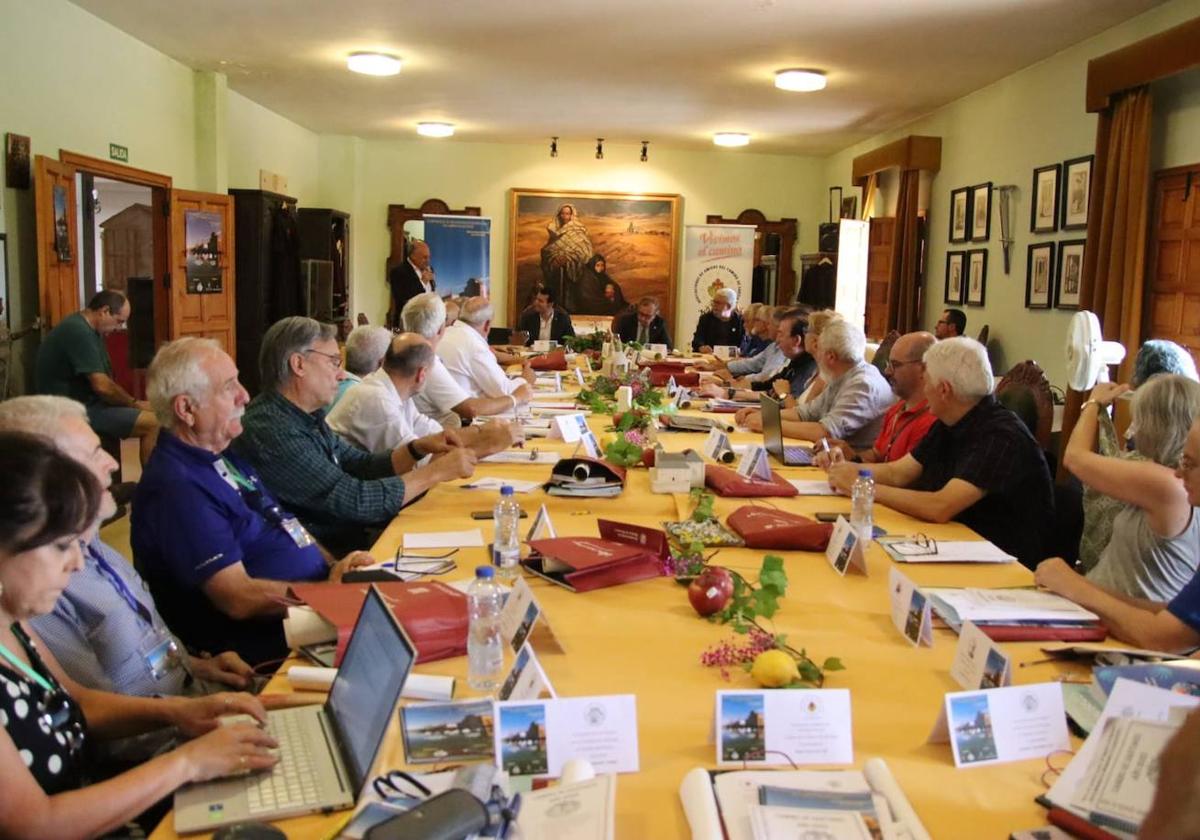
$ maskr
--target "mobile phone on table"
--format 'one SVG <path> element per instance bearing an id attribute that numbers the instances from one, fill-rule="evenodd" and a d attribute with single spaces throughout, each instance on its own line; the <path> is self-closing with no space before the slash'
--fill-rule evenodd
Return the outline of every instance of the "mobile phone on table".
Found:
<path id="1" fill-rule="evenodd" d="M 494 512 L 491 510 L 481 510 L 471 512 L 471 518 L 475 520 L 490 520 L 494 518 Z M 519 518 L 523 519 L 528 517 L 527 511 L 521 510 L 519 516 Z"/>
<path id="2" fill-rule="evenodd" d="M 828 523 L 832 523 L 836 522 L 839 516 L 843 516 L 849 519 L 849 513 L 844 513 L 840 514 L 835 512 L 818 512 L 813 515 L 818 522 Z"/>

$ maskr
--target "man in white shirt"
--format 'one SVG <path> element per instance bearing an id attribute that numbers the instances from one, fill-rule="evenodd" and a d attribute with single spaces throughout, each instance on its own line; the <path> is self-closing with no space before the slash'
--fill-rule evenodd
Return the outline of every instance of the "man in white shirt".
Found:
<path id="1" fill-rule="evenodd" d="M 528 402 L 532 397 L 533 371 L 527 371 L 525 381 L 508 379 L 486 342 L 493 315 L 493 307 L 486 298 L 475 297 L 466 300 L 462 305 L 458 320 L 445 334 L 437 348 L 437 354 L 454 380 L 471 396 L 508 399 L 508 408 L 514 409 L 520 404 Z"/>
<path id="2" fill-rule="evenodd" d="M 393 337 L 379 369 L 365 377 L 360 385 L 348 392 L 327 417 L 327 423 L 334 432 L 352 444 L 369 452 L 391 451 L 407 444 L 414 458 L 423 458 L 432 451 L 441 451 L 447 443 L 469 446 L 479 458 L 506 448 L 519 438 L 519 428 L 507 423 L 492 423 L 447 433 L 439 423 L 417 411 L 413 398 L 424 386 L 435 357 L 433 347 L 422 337 L 412 332 Z"/>

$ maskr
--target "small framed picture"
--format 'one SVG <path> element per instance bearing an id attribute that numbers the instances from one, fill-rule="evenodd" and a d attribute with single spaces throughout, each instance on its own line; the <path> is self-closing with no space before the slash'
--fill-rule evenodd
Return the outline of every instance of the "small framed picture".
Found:
<path id="1" fill-rule="evenodd" d="M 988 253 L 986 249 L 976 249 L 967 252 L 967 274 L 968 280 L 966 286 L 965 304 L 973 306 L 983 306 L 985 302 L 987 259 Z"/>
<path id="2" fill-rule="evenodd" d="M 970 237 L 972 188 L 965 187 L 951 192 L 949 241 L 953 243 L 960 243 L 968 241 Z"/>
<path id="3" fill-rule="evenodd" d="M 1050 308 L 1050 303 L 1055 251 L 1055 243 L 1048 243 L 1029 245 L 1027 253 L 1027 275 L 1025 299 L 1025 307 L 1031 309 Z"/>
<path id="4" fill-rule="evenodd" d="M 948 304 L 963 304 L 963 281 L 965 261 L 965 252 L 957 251 L 946 253 L 946 269 L 944 302 Z"/>
<path id="5" fill-rule="evenodd" d="M 1085 240 L 1062 241 L 1058 244 L 1057 269 L 1054 298 L 1054 307 L 1064 309 L 1079 309 Z"/>
<path id="6" fill-rule="evenodd" d="M 1058 213 L 1061 172 L 1062 168 L 1060 163 L 1034 169 L 1033 175 L 1030 233 L 1048 233 L 1056 231 L 1058 227 Z"/>
<path id="7" fill-rule="evenodd" d="M 1065 161 L 1063 165 L 1062 210 L 1061 229 L 1066 230 L 1086 229 L 1088 222 L 1090 194 L 1090 183 L 1094 155 L 1090 155 Z"/>
<path id="8" fill-rule="evenodd" d="M 855 219 L 857 216 L 857 196 L 847 196 L 842 199 L 841 204 L 841 213 L 840 218 L 847 219 Z"/>
<path id="9" fill-rule="evenodd" d="M 828 221 L 831 222 L 841 218 L 841 208 L 843 197 L 843 191 L 841 187 L 829 187 L 829 202 Z"/>
<path id="10" fill-rule="evenodd" d="M 970 240 L 974 242 L 987 242 L 990 236 L 990 226 L 992 187 L 992 182 L 987 182 L 971 187 L 971 225 Z"/>
<path id="11" fill-rule="evenodd" d="M 29 189 L 31 184 L 31 149 L 29 136 L 7 133 L 6 138 L 6 183 L 8 188 L 15 189 Z"/>

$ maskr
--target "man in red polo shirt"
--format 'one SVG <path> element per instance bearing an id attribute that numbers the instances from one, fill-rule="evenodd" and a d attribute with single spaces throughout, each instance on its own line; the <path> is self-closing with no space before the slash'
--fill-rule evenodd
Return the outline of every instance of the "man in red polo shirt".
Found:
<path id="1" fill-rule="evenodd" d="M 901 336 L 893 346 L 885 371 L 898 400 L 885 414 L 880 433 L 870 449 L 856 450 L 843 440 L 829 440 L 830 451 L 839 450 L 844 460 L 867 463 L 888 462 L 902 458 L 918 444 L 936 420 L 930 411 L 924 393 L 925 380 L 923 359 L 925 352 L 937 342 L 935 336 L 927 332 L 913 332 Z M 817 466 L 826 467 L 831 456 L 818 447 L 816 460 Z"/>

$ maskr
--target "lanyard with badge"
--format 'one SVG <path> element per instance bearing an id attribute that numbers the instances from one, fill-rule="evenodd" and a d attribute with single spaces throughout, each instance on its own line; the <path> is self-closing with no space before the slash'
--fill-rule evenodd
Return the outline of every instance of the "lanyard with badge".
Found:
<path id="1" fill-rule="evenodd" d="M 293 516 L 284 516 L 283 510 L 277 503 L 269 502 L 262 490 L 257 484 L 246 477 L 231 461 L 223 457 L 214 462 L 214 467 L 218 473 L 230 486 L 237 490 L 248 507 L 273 525 L 281 527 L 300 549 L 315 545 L 315 541 L 301 523 Z"/>

